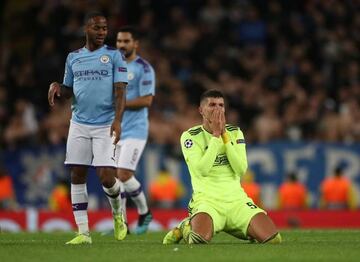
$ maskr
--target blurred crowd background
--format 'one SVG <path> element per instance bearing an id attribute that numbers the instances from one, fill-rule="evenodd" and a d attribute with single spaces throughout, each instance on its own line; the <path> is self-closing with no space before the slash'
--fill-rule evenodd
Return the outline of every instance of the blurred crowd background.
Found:
<path id="1" fill-rule="evenodd" d="M 229 102 L 228 121 L 238 125 L 243 129 L 249 142 L 265 142 L 277 139 L 335 141 L 350 142 L 360 141 L 360 71 L 359 67 L 360 15 L 355 15 L 359 10 L 359 1 L 353 0 L 342 1 L 328 0 L 317 1 L 257 0 L 250 1 L 192 0 L 86 1 L 26 0 L 20 1 L 2 1 L 0 95 L 0 118 L 1 144 L 6 147 L 17 146 L 27 143 L 59 143 L 65 140 L 70 112 L 68 104 L 61 104 L 50 111 L 47 102 L 47 92 L 50 81 L 61 81 L 67 53 L 84 45 L 82 28 L 84 14 L 91 10 L 101 10 L 107 15 L 109 26 L 108 45 L 115 45 L 116 28 L 126 24 L 137 25 L 143 34 L 140 53 L 153 64 L 157 74 L 157 94 L 151 112 L 151 124 L 150 141 L 161 144 L 178 145 L 178 134 L 199 121 L 197 110 L 199 94 L 208 88 L 221 88 L 228 96 Z"/>
<path id="2" fill-rule="evenodd" d="M 197 111 L 199 95 L 206 89 L 219 88 L 228 96 L 227 122 L 240 126 L 249 144 L 264 143 L 275 140 L 356 143 L 360 142 L 360 14 L 360 0 L 248 0 L 97 0 L 15 0 L 2 0 L 0 4 L 1 15 L 0 66 L 0 149 L 12 150 L 29 145 L 56 145 L 65 143 L 71 114 L 69 102 L 61 101 L 53 108 L 49 108 L 47 101 L 47 92 L 50 81 L 62 81 L 67 52 L 83 47 L 84 43 L 82 28 L 84 15 L 91 10 L 100 10 L 107 16 L 109 29 L 108 45 L 115 45 L 116 29 L 123 25 L 136 25 L 142 33 L 140 54 L 154 66 L 157 79 L 156 97 L 150 112 L 150 144 L 162 145 L 169 156 L 180 157 L 179 137 L 182 131 L 196 124 L 201 120 Z"/>

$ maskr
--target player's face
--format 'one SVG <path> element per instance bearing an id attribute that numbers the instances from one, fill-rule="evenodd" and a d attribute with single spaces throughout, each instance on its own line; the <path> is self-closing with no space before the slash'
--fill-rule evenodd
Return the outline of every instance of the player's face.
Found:
<path id="1" fill-rule="evenodd" d="M 85 32 L 87 36 L 89 42 L 90 42 L 96 46 L 102 46 L 106 37 L 108 32 L 107 29 L 107 22 L 105 18 L 105 17 L 98 16 L 89 20 L 85 28 Z"/>
<path id="2" fill-rule="evenodd" d="M 199 110 L 201 115 L 206 119 L 210 119 L 212 114 L 213 114 L 214 110 L 220 110 L 225 113 L 225 106 L 224 99 L 220 97 L 216 98 L 208 97 L 210 98 L 206 98 L 201 104 Z"/>
<path id="3" fill-rule="evenodd" d="M 127 32 L 119 32 L 117 35 L 117 40 L 116 45 L 117 49 L 119 49 L 126 58 L 127 58 L 134 54 L 138 46 L 138 41 L 133 39 L 131 33 Z"/>

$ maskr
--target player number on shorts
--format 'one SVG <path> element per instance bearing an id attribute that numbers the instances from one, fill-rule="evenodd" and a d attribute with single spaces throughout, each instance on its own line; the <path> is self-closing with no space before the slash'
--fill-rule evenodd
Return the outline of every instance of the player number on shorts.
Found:
<path id="1" fill-rule="evenodd" d="M 245 203 L 252 209 L 256 209 L 257 207 L 254 203 L 250 202 Z"/>

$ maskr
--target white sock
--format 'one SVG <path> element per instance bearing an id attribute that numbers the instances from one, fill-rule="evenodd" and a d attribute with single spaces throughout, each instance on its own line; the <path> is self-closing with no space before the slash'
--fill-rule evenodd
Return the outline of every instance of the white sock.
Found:
<path id="1" fill-rule="evenodd" d="M 141 185 L 137 179 L 133 176 L 131 178 L 124 182 L 123 182 L 125 190 L 130 196 L 131 198 L 134 202 L 137 207 L 137 208 L 139 215 L 141 215 L 145 214 L 149 211 L 146 200 L 145 196 L 142 190 Z"/>
<path id="2" fill-rule="evenodd" d="M 88 234 L 89 232 L 88 219 L 87 209 L 88 203 L 88 197 L 86 184 L 71 184 L 71 195 L 72 207 L 75 220 L 76 223 L 78 227 L 78 233 L 81 234 Z"/>
<path id="3" fill-rule="evenodd" d="M 127 222 L 126 205 L 127 200 L 126 195 L 126 194 L 123 183 L 121 181 L 120 184 L 120 195 L 122 211 L 125 221 Z"/>
<path id="4" fill-rule="evenodd" d="M 114 184 L 111 188 L 107 188 L 103 186 L 103 189 L 108 199 L 112 209 L 112 213 L 115 214 L 120 214 L 122 211 L 120 199 L 120 183 L 118 179 L 115 179 L 115 183 Z"/>

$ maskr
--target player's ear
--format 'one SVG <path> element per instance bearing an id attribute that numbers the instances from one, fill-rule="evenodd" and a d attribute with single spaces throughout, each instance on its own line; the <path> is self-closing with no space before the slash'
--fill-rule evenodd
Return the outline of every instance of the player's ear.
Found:
<path id="1" fill-rule="evenodd" d="M 135 49 L 138 49 L 139 45 L 139 41 L 137 39 L 136 41 L 135 39 L 134 44 Z"/>
<path id="2" fill-rule="evenodd" d="M 201 116 L 202 115 L 203 117 L 203 110 L 201 104 L 198 109 Z"/>

